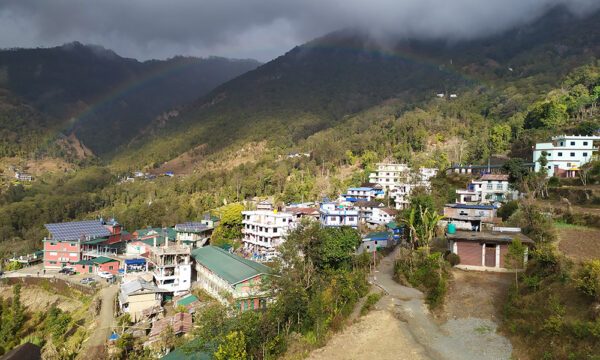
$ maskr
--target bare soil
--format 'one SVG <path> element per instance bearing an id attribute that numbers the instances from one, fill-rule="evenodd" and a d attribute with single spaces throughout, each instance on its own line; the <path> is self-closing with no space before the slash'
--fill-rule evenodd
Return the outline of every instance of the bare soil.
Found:
<path id="1" fill-rule="evenodd" d="M 66 312 L 73 312 L 83 304 L 79 301 L 71 298 L 47 291 L 41 288 L 34 286 L 29 286 L 21 288 L 21 302 L 30 312 L 47 311 L 51 306 L 55 306 Z M 13 295 L 12 291 L 12 286 L 0 286 L 0 296 L 4 299 L 12 299 Z"/>
<path id="2" fill-rule="evenodd" d="M 576 261 L 590 260 L 595 259 L 600 259 L 600 229 L 571 228 L 558 228 L 558 247 L 561 252 Z"/>
<path id="3" fill-rule="evenodd" d="M 445 322 L 452 319 L 463 318 L 476 318 L 487 319 L 499 323 L 502 318 L 502 309 L 507 297 L 509 287 L 514 278 L 513 274 L 502 273 L 480 272 L 462 270 L 453 268 L 452 273 L 453 278 L 451 282 L 446 296 L 444 305 L 434 311 L 436 318 L 440 321 Z"/>

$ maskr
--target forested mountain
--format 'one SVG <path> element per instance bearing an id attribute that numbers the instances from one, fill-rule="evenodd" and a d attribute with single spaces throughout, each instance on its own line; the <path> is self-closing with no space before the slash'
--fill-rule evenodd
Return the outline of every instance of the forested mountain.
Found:
<path id="1" fill-rule="evenodd" d="M 97 155 L 103 155 L 136 136 L 140 130 L 162 113 L 205 94 L 216 86 L 258 66 L 258 62 L 251 60 L 235 60 L 213 57 L 204 59 L 189 57 L 176 57 L 162 61 L 155 60 L 142 62 L 122 57 L 102 47 L 85 45 L 76 42 L 53 48 L 0 50 L 0 88 L 3 94 L 0 103 L 0 131 L 5 139 L 18 138 L 19 148 L 5 151 L 9 155 L 35 152 L 41 139 L 54 136 L 60 131 L 67 136 L 72 132 Z M 23 139 L 23 131 L 37 134 L 35 139 Z M 15 103 L 21 104 L 21 110 L 16 114 Z M 23 124 L 24 128 L 14 129 L 17 124 Z M 11 108 L 12 112 L 8 113 L 6 108 Z"/>
<path id="2" fill-rule="evenodd" d="M 435 99 L 436 93 L 457 93 L 461 96 L 474 90 L 483 108 L 474 110 L 489 123 L 498 120 L 506 121 L 517 112 L 524 112 L 533 102 L 541 100 L 549 90 L 560 85 L 561 78 L 573 69 L 600 55 L 600 25 L 597 12 L 580 19 L 561 7 L 553 9 L 534 23 L 479 40 L 454 42 L 427 40 L 403 40 L 384 46 L 357 30 L 347 30 L 336 32 L 297 47 L 280 57 L 221 86 L 186 107 L 179 115 L 166 121 L 156 122 L 125 151 L 121 159 L 123 164 L 160 163 L 205 143 L 208 152 L 216 152 L 227 146 L 268 139 L 272 146 L 282 148 L 293 147 L 317 132 L 345 123 L 349 118 L 363 110 L 379 106 L 392 99 L 401 101 L 395 116 Z M 496 113 L 489 113 L 490 104 L 495 100 L 499 106 Z"/>

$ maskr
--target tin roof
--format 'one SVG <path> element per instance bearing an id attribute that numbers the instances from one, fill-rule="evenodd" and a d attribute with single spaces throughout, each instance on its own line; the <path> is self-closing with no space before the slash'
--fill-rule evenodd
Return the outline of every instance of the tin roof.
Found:
<path id="1" fill-rule="evenodd" d="M 188 232 L 200 232 L 204 231 L 208 229 L 208 227 L 206 224 L 199 222 L 186 222 L 183 224 L 177 224 L 175 227 L 175 231 Z"/>
<path id="2" fill-rule="evenodd" d="M 206 246 L 192 250 L 191 254 L 197 262 L 211 270 L 223 279 L 233 285 L 244 281 L 262 274 L 269 274 L 273 271 L 269 267 L 253 261 L 245 259 L 230 253 L 218 247 L 212 246 Z"/>
<path id="3" fill-rule="evenodd" d="M 93 220 L 91 221 L 83 221 L 63 223 L 59 223 L 45 224 L 45 226 L 55 240 L 60 241 L 68 241 L 79 240 L 83 238 L 92 238 L 107 237 L 111 235 L 110 231 L 102 225 L 100 221 Z"/>
<path id="4" fill-rule="evenodd" d="M 393 234 L 392 232 L 374 232 L 364 236 L 366 237 L 362 240 L 365 241 L 381 240 L 385 240 L 394 235 Z"/>
<path id="5" fill-rule="evenodd" d="M 519 232 L 509 231 L 462 231 L 457 231 L 454 233 L 446 233 L 447 238 L 450 240 L 475 241 L 485 242 L 500 243 L 511 243 L 513 239 L 518 237 L 522 243 L 527 244 L 534 244 L 533 240 Z"/>
<path id="6" fill-rule="evenodd" d="M 481 177 L 481 180 L 488 181 L 508 181 L 509 179 L 509 175 L 503 174 L 486 174 Z"/>

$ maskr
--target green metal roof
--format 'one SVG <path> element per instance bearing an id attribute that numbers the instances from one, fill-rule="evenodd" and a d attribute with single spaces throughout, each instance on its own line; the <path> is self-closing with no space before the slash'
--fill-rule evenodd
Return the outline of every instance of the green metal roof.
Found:
<path id="1" fill-rule="evenodd" d="M 210 354 L 199 352 L 193 352 L 193 348 L 198 346 L 198 339 L 196 339 L 176 349 L 163 357 L 162 356 L 162 360 L 212 360 L 212 355 Z"/>
<path id="2" fill-rule="evenodd" d="M 108 239 L 104 237 L 100 238 L 98 238 L 90 240 L 84 242 L 84 244 L 98 244 L 103 243 L 108 241 Z"/>
<path id="3" fill-rule="evenodd" d="M 138 240 L 145 244 L 151 246 L 155 245 L 154 244 L 154 238 L 148 238 L 150 239 Z M 159 237 L 156 237 L 156 244 L 158 245 L 162 245 L 165 241 L 165 237 L 161 236 L 157 236 Z"/>
<path id="4" fill-rule="evenodd" d="M 101 256 L 94 259 L 93 260 L 94 263 L 98 263 L 103 264 L 117 261 L 119 260 L 117 260 L 102 256 Z"/>
<path id="5" fill-rule="evenodd" d="M 193 295 L 190 295 L 177 301 L 178 305 L 181 305 L 186 306 L 191 304 L 194 302 L 199 301 L 199 299 Z"/>
<path id="6" fill-rule="evenodd" d="M 404 227 L 400 224 L 395 222 L 389 222 L 391 223 L 387 223 L 385 226 L 393 230 L 399 229 Z"/>
<path id="7" fill-rule="evenodd" d="M 394 234 L 391 232 L 374 232 L 369 234 L 363 239 L 373 239 L 388 238 L 386 237 L 391 236 Z"/>
<path id="8" fill-rule="evenodd" d="M 191 254 L 195 259 L 199 263 L 206 267 L 228 282 L 233 285 L 262 274 L 268 274 L 272 272 L 270 268 L 266 266 L 256 262 L 242 258 L 236 255 L 230 253 L 218 247 L 212 246 L 207 246 L 192 250 Z"/>
<path id="9" fill-rule="evenodd" d="M 94 262 L 91 260 L 81 260 L 75 263 L 77 265 L 93 265 Z"/>
<path id="10" fill-rule="evenodd" d="M 156 228 L 144 229 L 137 230 L 135 231 L 138 235 L 138 237 L 143 237 L 147 236 L 150 231 L 154 231 L 160 235 L 162 235 L 163 228 L 157 227 Z M 176 237 L 176 231 L 172 228 L 168 227 L 164 230 L 166 230 L 166 234 L 169 238 L 170 239 L 175 239 Z"/>

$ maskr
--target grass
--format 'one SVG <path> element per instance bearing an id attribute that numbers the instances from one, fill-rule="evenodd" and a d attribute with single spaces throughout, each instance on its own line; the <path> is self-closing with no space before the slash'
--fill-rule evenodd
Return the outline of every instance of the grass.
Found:
<path id="1" fill-rule="evenodd" d="M 366 300 L 360 311 L 360 315 L 365 315 L 368 311 L 374 307 L 377 302 L 381 299 L 382 295 L 381 293 L 373 293 L 368 295 Z"/>
<path id="2" fill-rule="evenodd" d="M 569 224 L 563 221 L 555 221 L 552 225 L 556 228 L 563 229 L 579 229 L 583 230 L 590 229 L 590 227 L 582 225 Z"/>
<path id="3" fill-rule="evenodd" d="M 489 326 L 485 325 L 487 326 L 484 326 L 476 328 L 475 329 L 476 332 L 482 335 L 492 332 L 493 328 Z"/>

